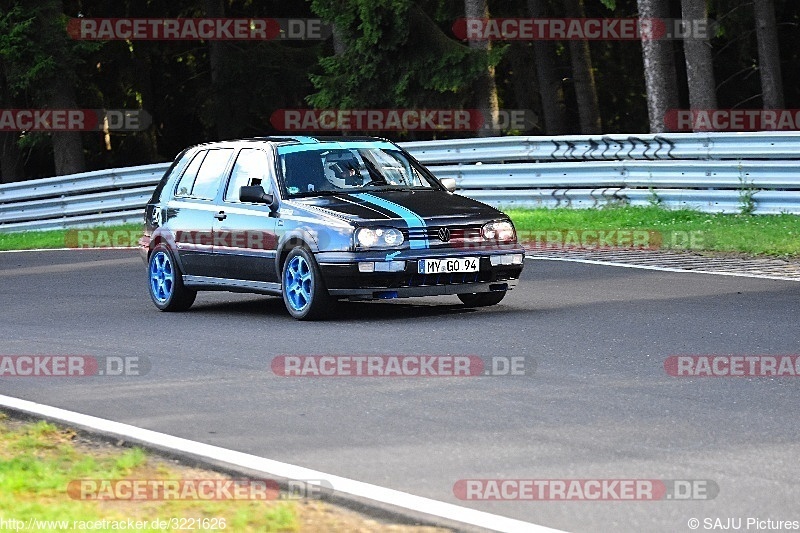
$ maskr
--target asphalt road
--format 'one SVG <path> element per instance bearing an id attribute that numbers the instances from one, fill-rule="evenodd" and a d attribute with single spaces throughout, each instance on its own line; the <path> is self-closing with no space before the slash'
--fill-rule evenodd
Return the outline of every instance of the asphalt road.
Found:
<path id="1" fill-rule="evenodd" d="M 799 445 L 800 378 L 676 378 L 666 374 L 663 364 L 669 355 L 734 354 L 800 354 L 800 284 L 794 282 L 639 270 L 562 262 L 528 261 L 520 286 L 498 307 L 465 311 L 454 297 L 343 305 L 338 320 L 306 324 L 290 319 L 279 298 L 223 293 L 202 293 L 189 313 L 158 313 L 147 297 L 144 266 L 134 251 L 79 251 L 0 254 L 0 355 L 39 355 L 148 356 L 153 367 L 146 376 L 62 378 L 0 377 L 0 393 L 69 409 L 569 531 L 689 531 L 688 519 L 723 519 L 751 518 L 800 521 Z M 528 356 L 537 362 L 534 376 L 458 378 L 290 378 L 273 375 L 270 364 L 274 356 L 307 354 Z M 691 501 L 460 501 L 452 490 L 459 479 L 708 479 L 720 486 L 716 499 Z"/>

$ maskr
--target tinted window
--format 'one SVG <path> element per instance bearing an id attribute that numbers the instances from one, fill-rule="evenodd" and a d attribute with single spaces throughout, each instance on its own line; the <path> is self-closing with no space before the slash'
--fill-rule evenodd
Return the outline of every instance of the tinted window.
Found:
<path id="1" fill-rule="evenodd" d="M 271 183 L 269 178 L 268 169 L 269 161 L 266 153 L 257 149 L 242 149 L 236 160 L 228 186 L 225 193 L 225 201 L 239 201 L 239 191 L 242 186 L 250 186 L 261 185 L 268 194 L 271 190 Z"/>
<path id="2" fill-rule="evenodd" d="M 186 168 L 176 188 L 175 196 L 189 196 L 196 178 L 201 164 L 206 154 L 206 151 L 201 151 L 195 155 L 191 162 Z"/>
<path id="3" fill-rule="evenodd" d="M 203 161 L 196 178 L 191 193 L 192 197 L 204 199 L 211 199 L 215 198 L 218 190 L 220 181 L 229 161 L 234 149 L 219 149 L 217 150 L 210 150 Z"/>
<path id="4" fill-rule="evenodd" d="M 178 155 L 160 181 L 155 189 L 151 198 L 150 203 L 154 203 L 160 201 L 163 190 L 165 186 L 173 177 L 181 172 L 188 162 L 186 155 L 188 148 Z"/>

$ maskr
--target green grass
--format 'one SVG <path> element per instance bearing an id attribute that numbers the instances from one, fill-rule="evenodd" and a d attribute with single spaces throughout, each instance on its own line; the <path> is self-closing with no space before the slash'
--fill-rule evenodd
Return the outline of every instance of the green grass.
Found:
<path id="1" fill-rule="evenodd" d="M 77 500 L 70 497 L 67 489 L 71 480 L 91 479 L 181 479 L 187 476 L 160 465 L 154 468 L 145 452 L 138 448 L 108 451 L 107 447 L 90 453 L 76 449 L 73 443 L 74 432 L 56 427 L 46 422 L 28 423 L 19 428 L 10 428 L 5 415 L 0 412 L 0 517 L 6 520 L 11 518 L 22 521 L 38 520 L 44 527 L 37 530 L 50 531 L 64 530 L 54 525 L 43 525 L 41 521 L 69 521 L 71 529 L 74 521 L 95 522 L 101 520 L 133 520 L 150 521 L 156 518 L 225 518 L 227 531 L 297 531 L 298 525 L 294 502 L 234 501 L 103 501 Z M 156 528 L 144 528 L 136 531 L 163 531 Z"/>
<path id="2" fill-rule="evenodd" d="M 651 232 L 651 245 L 656 248 L 685 249 L 701 252 L 729 252 L 780 257 L 800 257 L 800 215 L 772 215 L 706 214 L 690 210 L 669 210 L 654 206 L 650 207 L 616 207 L 600 209 L 506 209 L 514 222 L 523 242 L 530 232 L 542 231 L 579 232 L 590 230 L 642 230 Z M 19 250 L 39 248 L 51 248 L 134 245 L 141 228 L 137 223 L 123 226 L 100 227 L 88 230 L 70 230 L 36 231 L 17 233 L 0 233 L 0 250 Z"/>
<path id="3" fill-rule="evenodd" d="M 564 234 L 569 231 L 584 232 L 588 230 L 644 230 L 650 232 L 656 237 L 651 241 L 655 248 L 682 249 L 704 252 L 730 252 L 781 257 L 800 257 L 800 215 L 769 215 L 707 214 L 691 210 L 668 210 L 658 207 L 613 207 L 601 209 L 510 209 L 504 210 L 513 220 L 522 241 L 531 236 L 531 232 L 558 231 Z"/>
<path id="4" fill-rule="evenodd" d="M 141 234 L 142 224 L 125 224 L 127 225 L 106 226 L 76 230 L 55 230 L 0 233 L 0 251 L 13 250 L 44 249 L 86 247 L 136 246 L 136 241 Z"/>

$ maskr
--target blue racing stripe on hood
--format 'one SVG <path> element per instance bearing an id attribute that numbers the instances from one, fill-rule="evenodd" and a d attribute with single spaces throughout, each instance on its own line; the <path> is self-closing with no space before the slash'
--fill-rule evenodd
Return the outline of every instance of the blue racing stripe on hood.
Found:
<path id="1" fill-rule="evenodd" d="M 426 230 L 427 226 L 424 220 L 417 214 L 403 206 L 367 193 L 359 193 L 350 195 L 365 202 L 382 208 L 401 217 L 406 223 L 409 229 L 414 228 L 421 228 L 424 238 L 421 242 L 416 239 L 409 238 L 409 245 L 411 249 L 418 249 L 429 248 L 429 243 Z"/>

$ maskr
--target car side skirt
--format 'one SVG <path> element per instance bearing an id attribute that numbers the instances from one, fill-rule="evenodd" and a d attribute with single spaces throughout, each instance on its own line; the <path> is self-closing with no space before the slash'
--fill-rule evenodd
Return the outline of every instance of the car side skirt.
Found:
<path id="1" fill-rule="evenodd" d="M 281 295 L 281 284 L 273 282 L 252 281 L 213 277 L 184 275 L 183 282 L 185 286 L 197 290 L 215 290 L 235 292 L 257 293 L 271 295 Z"/>

